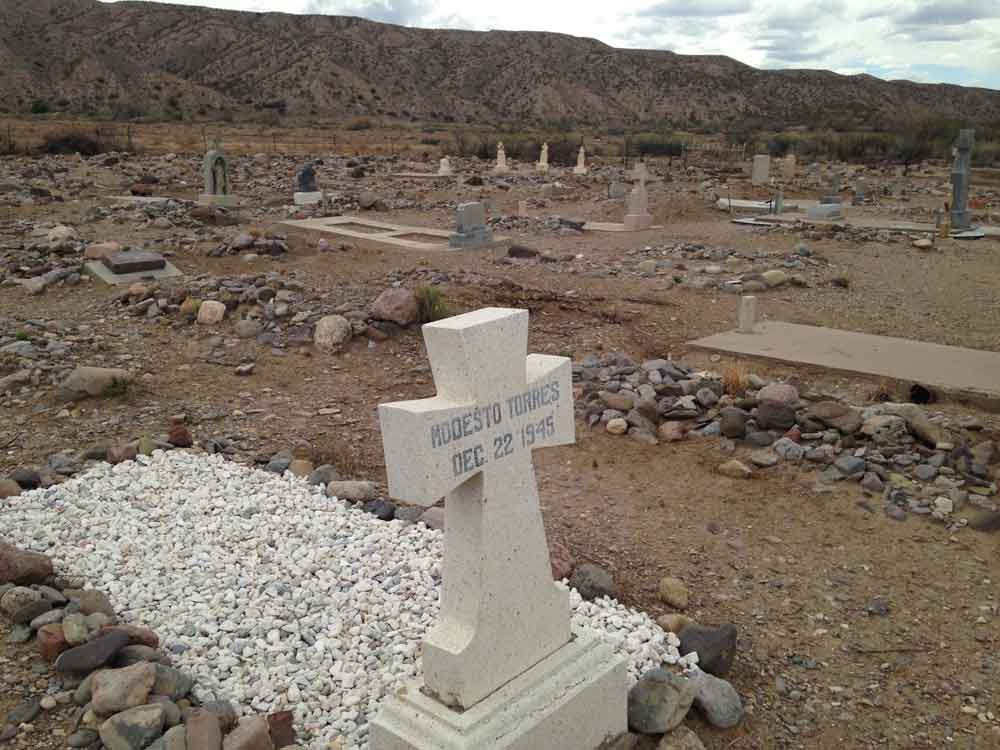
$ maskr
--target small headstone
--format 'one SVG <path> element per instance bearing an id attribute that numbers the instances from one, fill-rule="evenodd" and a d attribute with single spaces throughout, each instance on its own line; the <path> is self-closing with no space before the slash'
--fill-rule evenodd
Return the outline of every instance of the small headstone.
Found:
<path id="1" fill-rule="evenodd" d="M 297 175 L 297 190 L 300 192 L 316 192 L 317 188 L 315 167 L 312 163 L 308 163 L 300 169 Z"/>
<path id="2" fill-rule="evenodd" d="M 625 184 L 620 182 L 611 182 L 608 187 L 608 197 L 611 199 L 619 199 L 624 198 L 627 192 L 626 189 Z"/>
<path id="3" fill-rule="evenodd" d="M 775 197 L 773 205 L 773 214 L 782 214 L 784 211 L 784 199 L 783 190 L 779 189 Z"/>
<path id="4" fill-rule="evenodd" d="M 770 177 L 770 156 L 758 154 L 753 157 L 751 180 L 753 185 L 763 185 L 768 184 Z"/>
<path id="5" fill-rule="evenodd" d="M 238 199 L 231 194 L 228 171 L 228 162 L 222 151 L 219 140 L 215 139 L 212 149 L 207 152 L 204 158 L 202 172 L 204 183 L 204 191 L 199 197 L 199 203 L 203 205 L 234 206 L 238 204 Z"/>
<path id="6" fill-rule="evenodd" d="M 757 320 L 757 298 L 753 296 L 743 296 L 740 301 L 738 331 L 741 333 L 751 334 L 755 332 Z"/>
<path id="7" fill-rule="evenodd" d="M 323 192 L 318 189 L 315 168 L 312 163 L 308 163 L 299 170 L 296 177 L 297 185 L 297 189 L 294 193 L 293 197 L 293 201 L 296 206 L 306 206 L 315 205 L 323 202 L 324 198 Z"/>
<path id="8" fill-rule="evenodd" d="M 505 148 L 502 142 L 499 142 L 497 148 L 497 157 L 496 164 L 493 171 L 497 173 L 507 173 L 509 169 L 506 158 Z"/>
<path id="9" fill-rule="evenodd" d="M 437 174 L 440 176 L 449 176 L 453 174 L 453 172 L 450 163 L 450 159 L 446 156 L 440 160 L 439 165 L 439 169 Z"/>
<path id="10" fill-rule="evenodd" d="M 795 177 L 797 165 L 797 160 L 795 154 L 787 154 L 783 160 L 781 166 L 782 174 L 782 178 L 784 182 L 788 183 L 793 181 Z"/>
<path id="11" fill-rule="evenodd" d="M 820 198 L 820 204 L 825 205 L 835 205 L 839 206 L 841 201 L 840 196 L 840 174 L 837 172 L 833 172 L 830 177 L 828 192 Z"/>
<path id="12" fill-rule="evenodd" d="M 970 171 L 971 167 L 971 154 L 974 143 L 974 137 L 975 131 L 971 129 L 960 130 L 955 159 L 951 172 L 952 192 L 951 215 L 952 230 L 968 230 L 971 226 L 971 218 L 968 208 Z"/>
<path id="13" fill-rule="evenodd" d="M 493 230 L 486 226 L 486 217 L 485 206 L 480 202 L 461 203 L 457 209 L 457 231 L 449 236 L 449 247 L 471 249 L 490 246 L 493 242 Z"/>
<path id="14" fill-rule="evenodd" d="M 587 168 L 585 162 L 585 150 L 582 144 L 578 153 L 577 165 L 574 169 L 574 174 L 579 175 L 587 175 L 589 170 Z"/>
<path id="15" fill-rule="evenodd" d="M 549 148 L 547 142 L 542 145 L 538 162 L 536 165 L 536 170 L 540 173 L 547 173 L 549 170 Z"/>
<path id="16" fill-rule="evenodd" d="M 101 260 L 106 267 L 117 275 L 159 270 L 165 268 L 166 262 L 163 256 L 154 252 L 142 251 L 119 252 Z"/>
<path id="17" fill-rule="evenodd" d="M 644 184 L 640 182 L 635 185 L 628 198 L 627 212 L 624 218 L 624 224 L 627 231 L 637 231 L 649 228 L 652 223 L 652 217 L 649 212 L 648 205 L 648 193 Z"/>

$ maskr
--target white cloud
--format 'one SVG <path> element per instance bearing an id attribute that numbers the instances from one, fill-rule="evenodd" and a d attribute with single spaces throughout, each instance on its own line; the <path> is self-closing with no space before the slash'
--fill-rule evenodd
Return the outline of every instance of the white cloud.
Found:
<path id="1" fill-rule="evenodd" d="M 883 77 L 896 77 L 896 70 L 927 81 L 965 83 L 974 81 L 1000 90 L 1000 0 L 889 0 L 873 9 L 869 0 L 804 0 L 779 6 L 765 0 L 622 0 L 614 4 L 583 3 L 558 0 L 541 3 L 530 0 L 507 0 L 503 3 L 470 3 L 465 0 L 170 0 L 175 3 L 242 10 L 355 15 L 398 24 L 429 27 L 549 31 L 596 38 L 614 46 L 650 49 L 669 49 L 684 54 L 726 54 L 748 64 L 763 67 L 804 67 L 869 73 Z"/>

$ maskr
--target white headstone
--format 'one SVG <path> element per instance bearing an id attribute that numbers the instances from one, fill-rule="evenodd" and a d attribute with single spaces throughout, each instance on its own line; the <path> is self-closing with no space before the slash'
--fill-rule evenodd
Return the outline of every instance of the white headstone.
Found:
<path id="1" fill-rule="evenodd" d="M 595 663 L 594 655 L 606 647 L 571 638 L 568 591 L 553 581 L 532 463 L 533 450 L 575 442 L 571 360 L 557 356 L 527 355 L 528 312 L 523 310 L 487 308 L 423 326 L 423 331 L 438 394 L 432 398 L 379 406 L 390 495 L 426 507 L 445 497 L 445 543 L 440 616 L 422 644 L 423 678 L 388 700 L 372 726 L 372 750 L 508 748 L 596 748 L 606 737 L 625 731 L 625 676 L 621 662 L 605 650 Z"/>
<path id="2" fill-rule="evenodd" d="M 741 333 L 754 333 L 757 321 L 757 298 L 753 296 L 743 296 L 740 301 L 738 331 Z"/>
<path id="3" fill-rule="evenodd" d="M 652 223 L 652 217 L 649 212 L 648 205 L 648 192 L 643 182 L 639 182 L 634 187 L 627 198 L 627 210 L 624 219 L 625 228 L 629 231 L 636 231 L 649 228 Z"/>
<path id="4" fill-rule="evenodd" d="M 438 175 L 443 176 L 448 176 L 453 174 L 451 167 L 449 158 L 447 156 L 440 159 L 439 166 Z"/>
<path id="5" fill-rule="evenodd" d="M 770 177 L 770 157 L 767 155 L 755 155 L 753 161 L 752 168 L 751 181 L 753 185 L 763 185 L 768 184 Z"/>
<path id="6" fill-rule="evenodd" d="M 507 164 L 505 149 L 503 143 L 499 141 L 497 148 L 497 157 L 496 164 L 494 168 L 494 172 L 499 173 L 505 173 L 509 171 L 509 168 Z"/>
<path id="7" fill-rule="evenodd" d="M 589 173 L 585 163 L 585 150 L 582 144 L 578 153 L 577 165 L 574 169 L 574 174 L 581 175 L 585 175 Z"/>
<path id="8" fill-rule="evenodd" d="M 549 170 L 549 166 L 548 153 L 549 149 L 547 143 L 543 143 L 540 154 L 539 160 L 536 166 L 537 171 L 541 173 L 547 173 Z"/>
<path id="9" fill-rule="evenodd" d="M 797 162 L 796 155 L 791 153 L 786 155 L 782 162 L 782 178 L 786 183 L 794 180 L 796 174 Z"/>

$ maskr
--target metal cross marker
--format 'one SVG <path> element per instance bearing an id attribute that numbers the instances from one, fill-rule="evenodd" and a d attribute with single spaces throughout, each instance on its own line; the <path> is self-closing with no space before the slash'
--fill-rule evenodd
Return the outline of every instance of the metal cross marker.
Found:
<path id="1" fill-rule="evenodd" d="M 571 365 L 569 358 L 527 354 L 528 312 L 523 310 L 488 308 L 424 326 L 423 331 L 438 394 L 433 398 L 380 405 L 379 410 L 391 496 L 428 507 L 446 495 L 446 530 L 440 617 L 423 644 L 424 683 L 444 704 L 467 709 L 571 641 L 568 592 L 553 582 L 532 462 L 532 450 L 575 442 Z"/>

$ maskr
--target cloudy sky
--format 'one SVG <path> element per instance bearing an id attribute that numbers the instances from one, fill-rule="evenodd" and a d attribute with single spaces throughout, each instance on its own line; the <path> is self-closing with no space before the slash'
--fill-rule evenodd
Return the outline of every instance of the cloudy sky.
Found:
<path id="1" fill-rule="evenodd" d="M 242 10 L 353 15 L 380 21 L 419 27 L 553 31 L 595 38 L 617 47 L 663 49 L 690 54 L 725 54 L 757 67 L 824 68 L 847 74 L 867 72 L 882 78 L 954 83 L 1000 89 L 1000 0 L 795 0 L 781 4 L 768 0 L 624 0 L 584 3 L 567 0 L 506 0 L 486 3 L 463 0 L 172 0 L 176 3 Z"/>

